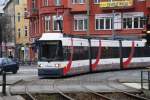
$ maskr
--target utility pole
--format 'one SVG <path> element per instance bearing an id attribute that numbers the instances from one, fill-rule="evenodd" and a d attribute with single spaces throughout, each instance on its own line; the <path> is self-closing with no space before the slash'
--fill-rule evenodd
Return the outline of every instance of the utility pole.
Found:
<path id="1" fill-rule="evenodd" d="M 90 7 L 89 3 L 90 5 L 89 0 L 87 0 L 87 36 L 90 36 L 89 30 L 91 29 L 89 29 L 90 17 L 89 19 L 90 15 Z"/>
<path id="2" fill-rule="evenodd" d="M 113 10 L 112 13 L 112 39 L 115 40 L 115 35 L 116 37 L 115 30 L 115 26 L 114 28 L 115 21 L 114 23 L 115 15 L 115 10 Z"/>
<path id="3" fill-rule="evenodd" d="M 1 23 L 0 26 L 0 57 L 2 57 L 2 36 L 3 38 L 2 32 Z"/>
<path id="4" fill-rule="evenodd" d="M 14 26 L 14 30 L 13 28 L 14 34 L 14 47 L 15 45 L 14 58 L 16 59 L 18 56 L 17 51 L 17 47 L 16 43 L 17 45 L 16 40 L 16 25 L 15 14 L 16 10 L 15 7 L 16 3 L 17 2 L 13 1 L 14 12 L 13 16 L 14 24 L 13 22 Z"/>
<path id="5" fill-rule="evenodd" d="M 90 20 L 90 0 L 87 0 L 86 5 L 87 3 L 86 7 L 87 5 L 87 33 L 89 45 L 89 51 L 88 49 L 89 53 L 88 51 L 89 59 L 89 69 L 91 73 L 92 71 L 92 56 L 91 49 L 92 51 L 91 47 L 91 43 L 90 32 L 90 28 L 89 30 L 90 26 L 89 28 Z"/>

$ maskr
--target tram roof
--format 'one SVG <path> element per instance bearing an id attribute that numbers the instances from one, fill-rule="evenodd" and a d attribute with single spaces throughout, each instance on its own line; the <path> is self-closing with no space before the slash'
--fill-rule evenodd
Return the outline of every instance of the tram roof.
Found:
<path id="1" fill-rule="evenodd" d="M 61 34 L 63 33 L 43 33 L 40 39 L 38 40 L 44 40 L 42 41 L 47 40 L 62 40 L 62 38 L 68 38 L 72 37 L 72 36 Z M 79 36 L 75 37 L 73 35 L 73 38 L 77 38 L 82 40 L 86 38 L 78 37 Z M 117 40 L 103 40 L 102 38 L 102 41 L 119 41 Z M 132 40 L 121 40 L 125 42 L 126 41 L 127 42 L 131 42 Z M 141 42 L 145 42 L 145 40 L 137 40 L 135 41 Z M 95 39 L 94 37 L 93 39 Z M 98 39 L 98 38 L 97 37 L 97 39 Z"/>
<path id="2" fill-rule="evenodd" d="M 60 40 L 60 38 L 63 38 L 63 34 L 59 33 L 43 33 L 40 39 L 38 40 Z"/>

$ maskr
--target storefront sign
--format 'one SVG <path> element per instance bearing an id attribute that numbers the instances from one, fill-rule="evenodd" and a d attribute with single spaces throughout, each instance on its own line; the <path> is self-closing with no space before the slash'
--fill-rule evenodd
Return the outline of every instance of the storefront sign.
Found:
<path id="1" fill-rule="evenodd" d="M 133 5 L 133 0 L 123 0 L 125 1 L 120 1 L 106 2 L 100 2 L 100 6 L 101 8 L 114 7 L 128 7 Z"/>

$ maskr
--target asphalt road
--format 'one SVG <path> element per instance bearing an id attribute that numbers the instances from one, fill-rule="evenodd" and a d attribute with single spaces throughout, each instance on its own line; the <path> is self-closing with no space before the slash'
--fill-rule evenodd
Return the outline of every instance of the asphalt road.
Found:
<path id="1" fill-rule="evenodd" d="M 24 83 L 21 84 L 24 84 L 20 87 L 16 86 L 12 86 L 14 87 L 10 90 L 16 93 L 24 92 L 26 90 L 22 90 L 26 87 L 24 86 L 28 86 L 28 88 L 30 91 L 31 92 L 37 92 L 46 93 L 53 92 L 57 92 L 55 88 L 54 88 L 55 86 L 63 90 L 64 91 L 84 91 L 80 85 L 84 85 L 90 88 L 95 91 L 114 91 L 113 89 L 108 86 L 111 85 L 117 87 L 117 88 L 131 90 L 127 87 L 119 83 L 139 83 L 141 80 L 141 76 L 140 78 L 141 72 L 142 69 L 126 70 L 117 71 L 101 72 L 97 73 L 87 74 L 82 75 L 73 77 L 58 78 L 56 79 L 52 78 L 46 79 L 39 79 L 37 73 L 37 67 L 33 66 L 21 66 L 17 74 L 7 73 L 7 78 L 6 76 L 7 84 L 12 84 L 19 80 L 24 80 Z M 2 82 L 2 75 L 0 75 L 0 85 Z M 145 77 L 147 77 L 146 74 Z"/>
<path id="2" fill-rule="evenodd" d="M 48 82 L 55 81 L 63 81 L 61 80 L 66 81 L 78 81 L 82 82 L 87 81 L 113 81 L 128 82 L 126 83 L 131 82 L 140 82 L 141 80 L 141 76 L 140 78 L 141 72 L 141 70 L 144 70 L 142 69 L 127 70 L 115 71 L 103 72 L 88 74 L 72 77 L 63 78 L 55 79 L 39 79 L 37 73 L 37 67 L 33 66 L 20 66 L 20 68 L 17 74 L 7 73 L 6 80 L 7 80 L 7 84 L 11 84 L 19 80 L 32 81 L 32 80 L 36 82 L 39 82 L 45 80 L 50 81 Z M 2 75 L 0 75 L 0 83 L 2 83 Z M 147 77 L 147 75 L 144 76 Z"/>
<path id="3" fill-rule="evenodd" d="M 27 81 L 31 80 L 38 79 L 37 72 L 37 67 L 33 66 L 20 66 L 20 67 L 17 73 L 16 74 L 12 74 L 11 72 L 6 74 L 6 78 L 7 84 L 11 84 L 17 81 L 22 79 Z M 2 81 L 2 75 L 0 75 L 0 84 Z"/>

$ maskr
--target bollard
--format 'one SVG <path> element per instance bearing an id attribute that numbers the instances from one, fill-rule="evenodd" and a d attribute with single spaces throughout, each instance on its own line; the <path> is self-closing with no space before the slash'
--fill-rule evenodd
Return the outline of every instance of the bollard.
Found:
<path id="1" fill-rule="evenodd" d="M 148 88 L 150 91 L 150 71 L 148 71 Z"/>
<path id="2" fill-rule="evenodd" d="M 5 97 L 6 93 L 6 73 L 4 69 L 2 72 L 3 81 L 2 79 L 2 93 Z"/>
<path id="3" fill-rule="evenodd" d="M 143 91 L 143 71 L 141 71 L 141 88 Z"/>

